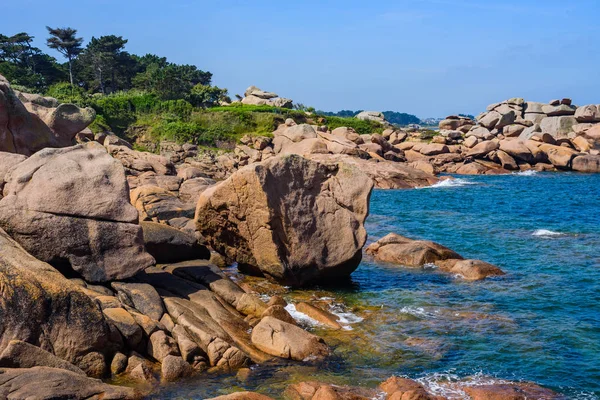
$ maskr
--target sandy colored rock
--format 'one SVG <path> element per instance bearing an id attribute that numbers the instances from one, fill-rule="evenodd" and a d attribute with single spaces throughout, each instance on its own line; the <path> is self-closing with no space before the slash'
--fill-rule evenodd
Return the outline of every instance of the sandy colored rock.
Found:
<path id="1" fill-rule="evenodd" d="M 130 196 L 130 201 L 138 211 L 140 221 L 146 221 L 165 222 L 175 218 L 193 218 L 195 208 L 193 204 L 188 204 L 181 201 L 177 195 L 161 187 L 150 185 L 142 185 L 131 191 Z"/>
<path id="2" fill-rule="evenodd" d="M 0 226 L 33 255 L 39 259 L 56 265 L 69 266 L 91 282 L 99 282 L 130 277 L 142 269 L 153 264 L 154 260 L 144 249 L 141 228 L 137 224 L 138 214 L 128 201 L 128 190 L 122 166 L 105 152 L 103 147 L 94 142 L 61 149 L 45 149 L 18 164 L 5 175 L 4 197 L 0 203 Z"/>
<path id="3" fill-rule="evenodd" d="M 85 376 L 85 373 L 79 368 L 68 362 L 63 360 L 49 352 L 31 344 L 18 340 L 11 340 L 0 355 L 0 368 L 30 368 L 38 366 L 63 369 Z"/>
<path id="4" fill-rule="evenodd" d="M 178 355 L 168 355 L 161 361 L 161 380 L 164 382 L 174 382 L 184 377 L 192 374 L 193 370 L 191 366 Z"/>
<path id="5" fill-rule="evenodd" d="M 287 323 L 291 324 L 296 325 L 296 321 L 294 319 L 285 308 L 285 306 L 281 305 L 271 305 L 266 309 L 261 316 L 261 319 L 268 316 L 275 318 Z"/>
<path id="6" fill-rule="evenodd" d="M 600 122 L 600 107 L 597 105 L 585 105 L 587 106 L 582 106 L 578 108 L 575 112 L 575 117 L 578 122 Z"/>
<path id="7" fill-rule="evenodd" d="M 500 147 L 498 141 L 494 140 L 490 140 L 488 141 L 484 141 L 476 145 L 467 152 L 466 156 L 469 157 L 480 158 L 486 155 L 492 151 L 496 150 Z"/>
<path id="8" fill-rule="evenodd" d="M 310 381 L 292 384 L 287 387 L 284 393 L 284 397 L 289 400 L 370 400 L 379 397 L 376 390 L 360 387 L 355 387 L 335 385 L 318 382 Z"/>
<path id="9" fill-rule="evenodd" d="M 515 159 L 520 160 L 526 162 L 530 162 L 533 160 L 533 156 L 528 148 L 523 141 L 516 139 L 509 140 L 501 140 L 499 143 L 499 149 L 503 151 Z"/>
<path id="10" fill-rule="evenodd" d="M 376 242 L 370 245 L 365 249 L 366 253 L 373 256 L 376 260 L 413 267 L 417 267 L 440 260 L 447 259 L 461 259 L 462 257 L 455 252 L 435 242 L 410 239 L 394 233 L 390 233 Z"/>
<path id="11" fill-rule="evenodd" d="M 142 283 L 132 283 L 112 282 L 111 287 L 116 290 L 121 301 L 128 305 L 137 309 L 143 314 L 148 316 L 156 321 L 160 320 L 164 312 L 164 309 L 162 301 L 156 290 L 150 285 Z"/>
<path id="12" fill-rule="evenodd" d="M 135 348 L 141 343 L 143 335 L 142 330 L 133 317 L 128 311 L 123 308 L 110 308 L 108 309 L 104 309 L 103 312 L 107 319 L 113 323 L 126 340 L 129 345 L 133 348 Z"/>
<path id="13" fill-rule="evenodd" d="M 274 400 L 267 396 L 258 393 L 250 392 L 237 392 L 232 394 L 215 397 L 207 400 Z"/>
<path id="14" fill-rule="evenodd" d="M 581 155 L 575 157 L 572 161 L 572 169 L 575 171 L 589 173 L 600 173 L 600 155 Z"/>
<path id="15" fill-rule="evenodd" d="M 334 314 L 305 302 L 300 302 L 295 305 L 296 310 L 307 315 L 311 318 L 332 329 L 340 330 L 342 327 L 338 321 L 338 318 Z"/>
<path id="16" fill-rule="evenodd" d="M 578 153 L 574 150 L 570 148 L 543 143 L 538 148 L 546 154 L 548 159 L 554 166 L 558 168 L 567 169 L 571 167 L 571 161 L 575 158 Z"/>
<path id="17" fill-rule="evenodd" d="M 104 352 L 110 347 L 110 330 L 100 310 L 87 295 L 82 292 L 80 287 L 66 279 L 57 271 L 49 265 L 36 259 L 27 253 L 4 232 L 0 230 L 0 284 L 2 288 L 0 300 L 0 354 L 4 351 L 12 340 L 19 340 L 30 343 L 35 343 L 42 349 L 83 369 L 90 376 L 101 376 L 105 370 Z"/>
<path id="18" fill-rule="evenodd" d="M 55 148 L 71 146 L 77 133 L 86 128 L 95 119 L 95 113 L 93 109 L 89 108 L 82 109 L 72 104 L 61 104 L 54 107 L 47 107 L 39 103 L 27 102 L 27 98 L 19 99 L 8 83 L 5 81 L 0 83 L 0 151 L 23 154 L 28 156 L 44 148 Z"/>
<path id="19" fill-rule="evenodd" d="M 328 356 L 330 352 L 328 347 L 322 339 L 294 325 L 284 322 L 272 317 L 267 316 L 261 320 L 259 324 L 255 326 L 252 332 L 252 343 L 258 348 L 268 354 L 283 358 L 301 361 L 306 359 L 321 358 Z"/>
<path id="20" fill-rule="evenodd" d="M 207 367 L 207 356 L 191 337 L 183 327 L 179 325 L 175 325 L 172 330 L 173 337 L 178 345 L 182 358 L 194 368 L 201 370 Z"/>
<path id="21" fill-rule="evenodd" d="M 309 159 L 322 163 L 331 164 L 343 163 L 350 164 L 358 168 L 374 181 L 375 187 L 383 189 L 399 189 L 429 186 L 440 181 L 435 176 L 419 169 L 414 168 L 402 163 L 393 162 L 385 160 L 380 161 L 372 160 L 367 160 L 355 157 L 351 157 L 346 155 L 329 155 L 316 154 L 309 156 Z M 426 157 L 417 152 L 422 160 Z"/>
<path id="22" fill-rule="evenodd" d="M 148 253 L 154 257 L 156 261 L 160 263 L 175 262 L 199 259 L 210 259 L 210 251 L 204 246 L 199 244 L 196 237 L 183 231 L 166 225 L 148 221 L 142 221 L 140 224 L 142 228 L 145 246 Z"/>
<path id="23" fill-rule="evenodd" d="M 97 379 L 89 378 L 73 372 L 60 369 L 44 367 L 34 367 L 23 369 L 18 368 L 12 369 L 0 368 L 0 398 L 13 399 L 37 399 L 42 400 L 61 399 L 84 400 L 94 399 L 113 400 L 137 399 L 140 395 L 131 388 L 109 385 Z"/>
<path id="24" fill-rule="evenodd" d="M 472 400 L 520 400 L 524 399 L 541 400 L 559 399 L 564 397 L 551 390 L 529 383 L 510 383 L 506 384 L 496 384 L 473 386 L 467 386 L 462 389 L 469 395 Z"/>
<path id="25" fill-rule="evenodd" d="M 153 153 L 136 151 L 124 146 L 115 146 L 109 145 L 107 148 L 108 152 L 115 158 L 120 161 L 130 175 L 138 175 L 147 171 L 152 171 L 159 175 L 175 175 L 175 169 L 173 163 L 165 157 Z"/>
<path id="26" fill-rule="evenodd" d="M 362 254 L 361 249 L 366 240 L 366 233 L 363 224 L 368 212 L 368 200 L 373 185 L 368 177 L 356 168 L 345 164 L 325 165 L 292 155 L 277 157 L 262 163 L 252 165 L 238 171 L 227 180 L 205 191 L 199 200 L 195 218 L 198 230 L 216 251 L 238 262 L 241 269 L 259 272 L 281 282 L 298 285 L 348 276 L 358 265 Z"/>
<path id="27" fill-rule="evenodd" d="M 447 259 L 434 262 L 442 271 L 460 275 L 465 279 L 473 281 L 480 280 L 493 276 L 501 276 L 506 274 L 498 267 L 489 263 L 480 260 L 468 259 Z"/>

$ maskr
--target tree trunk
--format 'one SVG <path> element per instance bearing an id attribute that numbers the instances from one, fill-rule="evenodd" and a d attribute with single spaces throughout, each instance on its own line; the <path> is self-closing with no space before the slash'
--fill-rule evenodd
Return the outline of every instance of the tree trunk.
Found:
<path id="1" fill-rule="evenodd" d="M 69 67 L 69 71 L 71 87 L 73 88 L 74 84 L 72 69 L 72 58 L 70 55 L 68 58 Z"/>

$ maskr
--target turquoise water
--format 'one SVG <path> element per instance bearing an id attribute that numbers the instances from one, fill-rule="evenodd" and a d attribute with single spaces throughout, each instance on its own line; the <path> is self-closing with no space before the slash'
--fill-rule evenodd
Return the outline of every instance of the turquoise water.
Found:
<path id="1" fill-rule="evenodd" d="M 567 173 L 540 173 L 499 176 L 462 177 L 452 183 L 424 189 L 374 191 L 367 226 L 370 242 L 390 232 L 436 241 L 453 249 L 468 258 L 477 258 L 499 265 L 508 275 L 479 282 L 467 282 L 431 268 L 413 269 L 381 264 L 366 257 L 349 285 L 312 291 L 297 291 L 289 294 L 289 300 L 304 296 L 330 297 L 363 320 L 350 325 L 352 330 L 334 332 L 312 327 L 334 348 L 334 356 L 320 366 L 301 366 L 297 364 L 255 366 L 249 379 L 242 381 L 230 375 L 204 376 L 163 389 L 157 397 L 204 398 L 241 388 L 258 391 L 278 397 L 289 382 L 312 379 L 373 387 L 393 374 L 419 379 L 440 394 L 460 396 L 443 384 L 468 377 L 483 382 L 506 379 L 532 381 L 562 392 L 571 398 L 600 399 L 600 175 L 583 175 Z"/>

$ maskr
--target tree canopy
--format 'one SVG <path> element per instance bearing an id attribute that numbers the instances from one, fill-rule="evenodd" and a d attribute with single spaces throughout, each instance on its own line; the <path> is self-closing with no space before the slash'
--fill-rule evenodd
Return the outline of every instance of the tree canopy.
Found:
<path id="1" fill-rule="evenodd" d="M 155 54 L 137 55 L 129 53 L 126 49 L 128 39 L 115 35 L 92 37 L 84 46 L 84 39 L 77 36 L 77 30 L 73 28 L 56 28 L 46 27 L 49 35 L 45 42 L 48 47 L 55 50 L 63 56 L 66 62 L 62 63 L 33 46 L 34 37 L 25 32 L 18 33 L 11 36 L 0 34 L 0 73 L 14 84 L 34 92 L 47 93 L 51 86 L 67 81 L 71 84 L 70 92 L 72 97 L 80 98 L 98 93 L 107 94 L 131 90 L 143 91 L 154 95 L 161 100 L 186 100 L 200 107 L 208 107 L 216 104 L 227 96 L 227 90 L 211 86 L 212 73 L 200 69 L 194 65 L 170 63 L 166 58 Z M 66 87 L 58 85 L 52 92 L 57 93 L 65 93 Z"/>

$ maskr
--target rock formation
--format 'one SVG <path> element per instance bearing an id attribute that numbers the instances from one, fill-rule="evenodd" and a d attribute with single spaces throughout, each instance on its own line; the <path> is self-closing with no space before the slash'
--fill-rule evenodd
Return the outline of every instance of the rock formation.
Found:
<path id="1" fill-rule="evenodd" d="M 0 225 L 28 251 L 39 259 L 61 267 L 68 266 L 93 283 L 126 278 L 154 263 L 154 259 L 145 252 L 141 229 L 138 223 L 138 213 L 128 202 L 128 188 L 121 164 L 108 155 L 103 147 L 96 143 L 91 143 L 60 149 L 44 149 L 10 169 L 5 176 L 4 197 L 0 202 Z"/>
<path id="2" fill-rule="evenodd" d="M 213 248 L 239 264 L 241 269 L 263 274 L 278 281 L 296 285 L 348 276 L 359 264 L 366 235 L 363 224 L 368 212 L 368 203 L 372 184 L 366 175 L 350 165 L 326 165 L 311 161 L 295 155 L 277 157 L 261 163 L 252 165 L 238 171 L 228 179 L 202 193 L 196 211 L 196 222 L 198 230 L 208 241 Z"/>
<path id="3" fill-rule="evenodd" d="M 266 92 L 260 89 L 255 86 L 250 86 L 245 92 L 245 97 L 241 101 L 242 104 L 253 105 L 266 105 L 283 108 L 292 108 L 294 102 L 290 99 L 280 97 L 276 94 L 271 92 Z"/>
<path id="4" fill-rule="evenodd" d="M 465 280 L 480 280 L 490 276 L 500 276 L 505 274 L 500 268 L 480 260 L 465 259 L 457 253 L 446 247 L 432 241 L 414 240 L 394 233 L 390 233 L 367 247 L 365 252 L 379 261 L 388 263 L 397 264 L 409 267 L 421 267 L 427 264 L 434 264 L 440 268 L 440 270 L 462 276 Z"/>
<path id="5" fill-rule="evenodd" d="M 8 82 L 2 77 L 0 81 L 0 151 L 30 155 L 44 148 L 51 147 L 62 147 L 71 146 L 77 133 L 86 128 L 95 119 L 95 113 L 93 109 L 89 108 L 82 109 L 72 104 L 57 104 L 55 99 L 21 93 L 13 91 Z"/>

